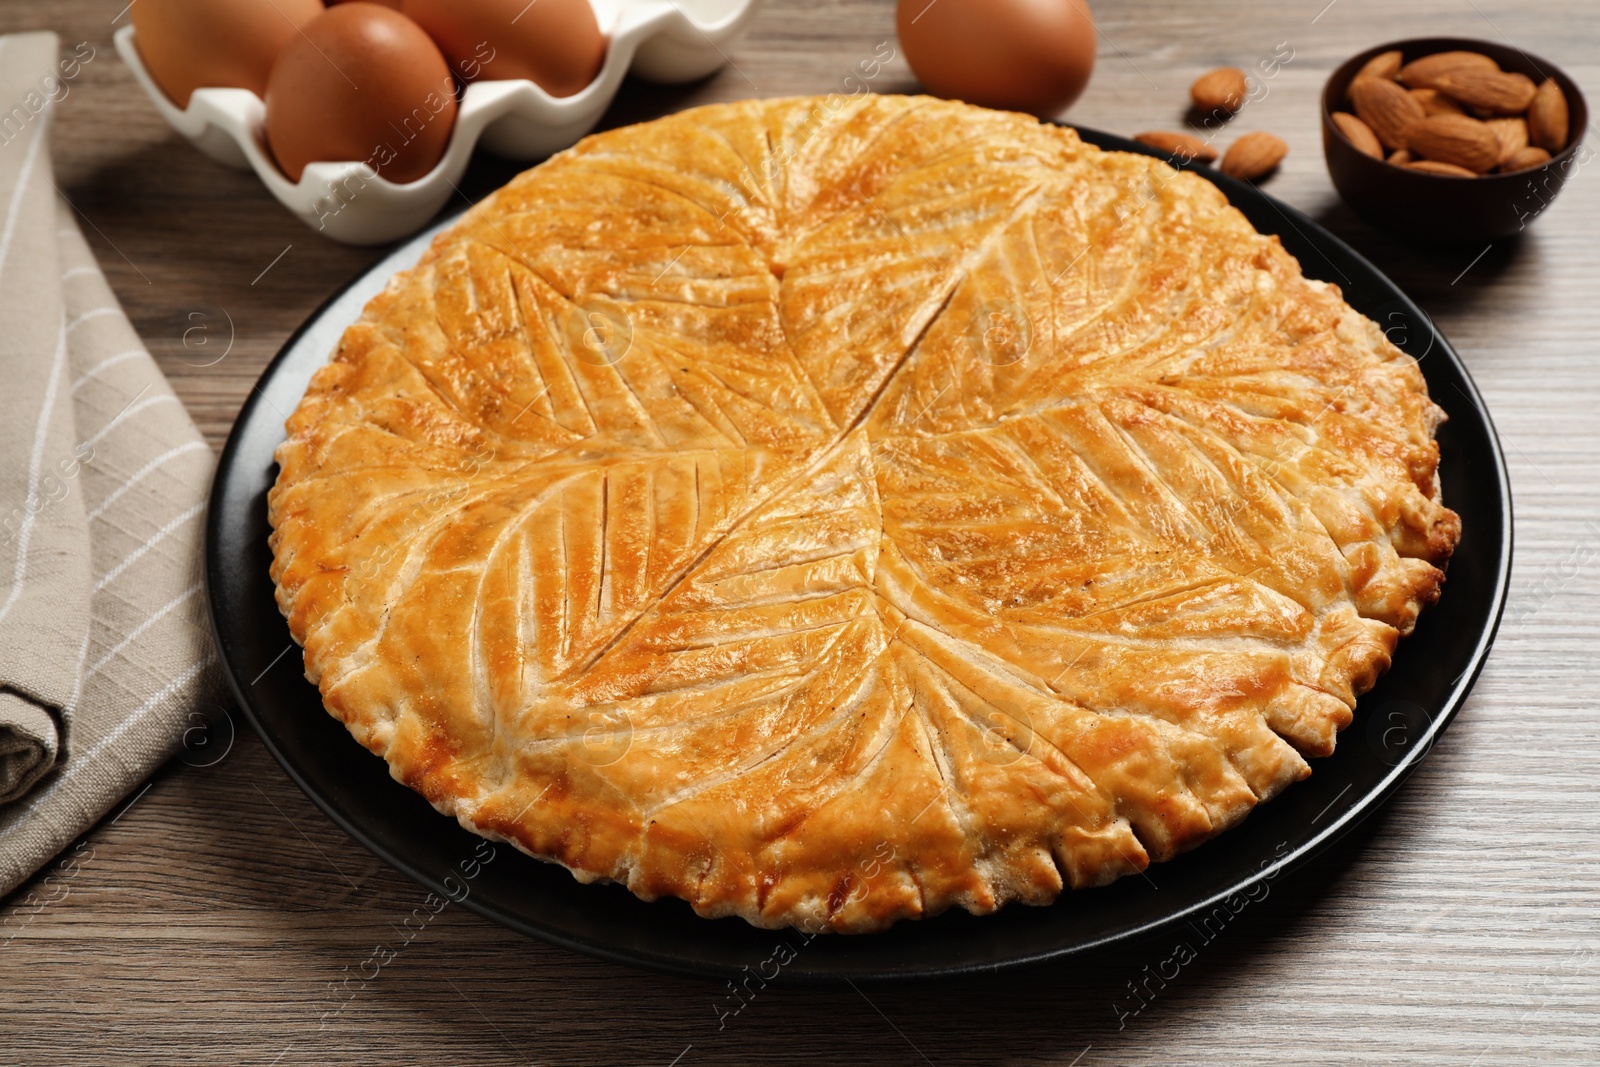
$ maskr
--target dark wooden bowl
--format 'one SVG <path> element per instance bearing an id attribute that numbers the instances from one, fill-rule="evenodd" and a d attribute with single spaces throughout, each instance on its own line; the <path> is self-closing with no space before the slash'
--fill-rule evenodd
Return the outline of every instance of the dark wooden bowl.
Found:
<path id="1" fill-rule="evenodd" d="M 1321 117 L 1325 157 L 1332 182 L 1344 200 L 1368 223 L 1398 236 L 1424 244 L 1453 246 L 1480 244 L 1517 235 L 1549 204 L 1573 171 L 1593 158 L 1593 153 L 1579 147 L 1588 119 L 1586 102 L 1576 83 L 1555 65 L 1513 47 L 1482 40 L 1455 38 L 1418 38 L 1381 44 L 1351 58 L 1331 75 L 1322 94 Z M 1406 63 L 1428 54 L 1452 50 L 1475 51 L 1491 57 L 1507 72 L 1521 72 L 1538 83 L 1553 78 L 1566 96 L 1569 109 L 1569 143 L 1546 164 L 1518 172 L 1465 178 L 1414 171 L 1373 158 L 1356 149 L 1332 123 L 1332 112 L 1347 109 L 1346 90 L 1358 71 L 1372 58 L 1389 50 L 1401 50 Z"/>

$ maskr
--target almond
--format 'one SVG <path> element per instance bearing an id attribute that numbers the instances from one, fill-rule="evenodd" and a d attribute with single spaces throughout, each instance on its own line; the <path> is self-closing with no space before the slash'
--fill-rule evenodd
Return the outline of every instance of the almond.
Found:
<path id="1" fill-rule="evenodd" d="M 1213 162 L 1217 157 L 1216 150 L 1198 138 L 1181 132 L 1159 131 L 1149 131 L 1135 135 L 1134 140 L 1158 149 L 1169 154 L 1206 163 Z"/>
<path id="2" fill-rule="evenodd" d="M 1403 57 L 1401 52 L 1397 50 L 1392 50 L 1373 57 L 1361 68 L 1356 77 L 1375 77 L 1386 80 L 1395 80 L 1401 68 Z"/>
<path id="3" fill-rule="evenodd" d="M 1438 76 L 1433 86 L 1463 105 L 1497 115 L 1518 115 L 1529 109 L 1537 93 L 1537 86 L 1523 74 L 1460 68 Z"/>
<path id="4" fill-rule="evenodd" d="M 1426 114 L 1431 115 L 1444 113 L 1459 114 L 1466 114 L 1465 110 L 1459 104 L 1449 97 L 1432 88 L 1410 90 L 1410 94 L 1421 104 Z"/>
<path id="5" fill-rule="evenodd" d="M 1400 166 L 1405 166 L 1413 162 L 1411 153 L 1407 150 L 1402 149 L 1391 154 L 1388 158 L 1387 162 L 1393 165 Z"/>
<path id="6" fill-rule="evenodd" d="M 1529 126 L 1523 118 L 1494 118 L 1484 122 L 1495 134 L 1500 143 L 1500 154 L 1496 163 L 1503 163 L 1529 144 Z"/>
<path id="7" fill-rule="evenodd" d="M 1383 148 L 1376 135 L 1369 126 L 1356 116 L 1345 112 L 1334 112 L 1331 117 L 1336 127 L 1353 146 L 1363 153 L 1380 160 L 1384 158 Z"/>
<path id="8" fill-rule="evenodd" d="M 1477 176 L 1473 171 L 1446 162 L 1429 160 L 1419 160 L 1407 164 L 1407 169 L 1441 175 L 1457 177 L 1473 178 Z"/>
<path id="9" fill-rule="evenodd" d="M 1479 53 L 1464 51 L 1447 51 L 1421 57 L 1402 66 L 1397 74 L 1398 81 L 1410 88 L 1437 88 L 1437 78 L 1448 72 L 1469 69 L 1498 72 L 1498 64 L 1490 58 Z"/>
<path id="10" fill-rule="evenodd" d="M 1557 84 L 1547 79 L 1538 88 L 1534 99 L 1527 113 L 1528 135 L 1532 144 L 1551 153 L 1559 152 L 1567 145 L 1569 131 L 1569 118 L 1568 105 L 1563 92 Z"/>
<path id="11" fill-rule="evenodd" d="M 1191 88 L 1191 96 L 1195 105 L 1201 112 L 1212 113 L 1220 110 L 1232 114 L 1242 108 L 1248 91 L 1248 82 L 1244 72 L 1236 68 L 1226 67 L 1210 71 L 1194 82 Z"/>
<path id="12" fill-rule="evenodd" d="M 1274 135 L 1261 131 L 1254 131 L 1243 135 L 1230 146 L 1224 155 L 1220 167 L 1224 174 L 1245 181 L 1254 181 L 1268 174 L 1276 168 L 1288 152 L 1288 144 Z"/>
<path id="13" fill-rule="evenodd" d="M 1370 77 L 1356 79 L 1349 91 L 1351 101 L 1357 115 L 1373 131 L 1385 148 L 1395 150 L 1407 147 L 1404 131 L 1410 124 L 1426 117 L 1423 107 L 1403 88 L 1395 82 Z"/>
<path id="14" fill-rule="evenodd" d="M 1499 165 L 1498 170 L 1503 173 L 1508 173 L 1542 165 L 1550 161 L 1551 157 L 1550 153 L 1541 147 L 1529 146 L 1523 148 Z"/>
<path id="15" fill-rule="evenodd" d="M 1484 173 L 1492 169 L 1500 159 L 1502 145 L 1495 133 L 1486 123 L 1465 116 L 1444 114 L 1424 118 L 1410 125 L 1406 133 L 1409 150 L 1415 155 L 1431 161 L 1449 163 L 1475 173 Z"/>

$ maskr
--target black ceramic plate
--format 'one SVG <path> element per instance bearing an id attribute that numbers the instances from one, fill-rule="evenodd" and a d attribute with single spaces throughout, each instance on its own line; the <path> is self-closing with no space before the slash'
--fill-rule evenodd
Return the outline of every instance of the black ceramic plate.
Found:
<path id="1" fill-rule="evenodd" d="M 1314 774 L 1199 850 L 1108 887 L 1067 893 L 1050 908 L 1012 907 L 980 919 L 958 911 L 872 935 L 815 937 L 756 929 L 735 918 L 705 921 L 676 899 L 644 903 L 616 885 L 580 885 L 563 868 L 538 862 L 504 845 L 492 848 L 389 777 L 385 763 L 362 749 L 323 708 L 317 690 L 302 678 L 300 655 L 273 600 L 265 498 L 276 472 L 272 453 L 312 373 L 327 360 L 343 330 L 394 272 L 415 262 L 433 235 L 426 233 L 402 247 L 335 296 L 290 339 L 246 402 L 219 463 L 207 525 L 207 591 L 215 633 L 242 708 L 274 756 L 314 801 L 356 840 L 431 890 L 520 932 L 591 955 L 671 971 L 723 977 L 783 960 L 786 980 L 800 982 L 870 981 L 982 972 L 1144 941 L 1179 923 L 1224 917 L 1281 873 L 1306 861 L 1382 804 L 1421 759 L 1461 706 L 1488 653 L 1506 595 L 1512 534 L 1508 478 L 1495 432 L 1467 371 L 1424 313 L 1365 259 L 1306 217 L 1252 188 L 1199 167 L 1263 233 L 1278 234 L 1309 276 L 1337 283 L 1350 303 L 1386 328 L 1392 341 L 1419 359 L 1432 395 L 1451 417 L 1441 430 L 1443 497 L 1461 516 L 1464 532 L 1439 604 L 1425 612 L 1413 636 L 1401 644 L 1392 669 L 1364 699 L 1333 756 L 1314 763 Z M 1083 130 L 1086 140 L 1107 148 L 1154 154 L 1131 141 Z"/>

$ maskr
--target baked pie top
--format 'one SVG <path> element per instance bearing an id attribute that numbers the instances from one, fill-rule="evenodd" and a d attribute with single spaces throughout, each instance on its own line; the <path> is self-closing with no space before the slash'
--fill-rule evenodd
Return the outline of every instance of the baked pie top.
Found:
<path id="1" fill-rule="evenodd" d="M 1145 156 L 1101 151 L 1035 119 L 918 97 L 744 101 L 596 135 L 516 179 L 467 215 L 365 309 L 290 420 L 270 505 L 278 600 L 328 708 L 405 783 L 473 830 L 649 898 L 675 894 L 707 916 L 738 914 L 753 923 L 863 932 L 958 905 L 979 913 L 1109 881 L 1200 843 L 1310 771 L 1437 590 L 1460 523 L 1439 501 L 1435 407 L 1414 361 L 1240 215 L 1211 184 Z"/>

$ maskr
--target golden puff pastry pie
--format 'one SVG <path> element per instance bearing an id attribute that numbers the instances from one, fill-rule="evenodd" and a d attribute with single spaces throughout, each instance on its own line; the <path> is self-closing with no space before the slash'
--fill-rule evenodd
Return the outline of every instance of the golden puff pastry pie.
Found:
<path id="1" fill-rule="evenodd" d="M 1310 772 L 1439 588 L 1460 523 L 1440 502 L 1434 406 L 1416 364 L 1202 180 L 1140 155 L 1100 151 L 1038 120 L 933 99 L 871 96 L 721 104 L 594 136 L 521 176 L 470 212 L 366 308 L 291 418 L 270 503 L 277 598 L 329 710 L 401 780 L 470 829 L 595 879 L 765 926 L 860 932 L 959 906 L 978 913 L 1108 882 L 1199 844 Z"/>

